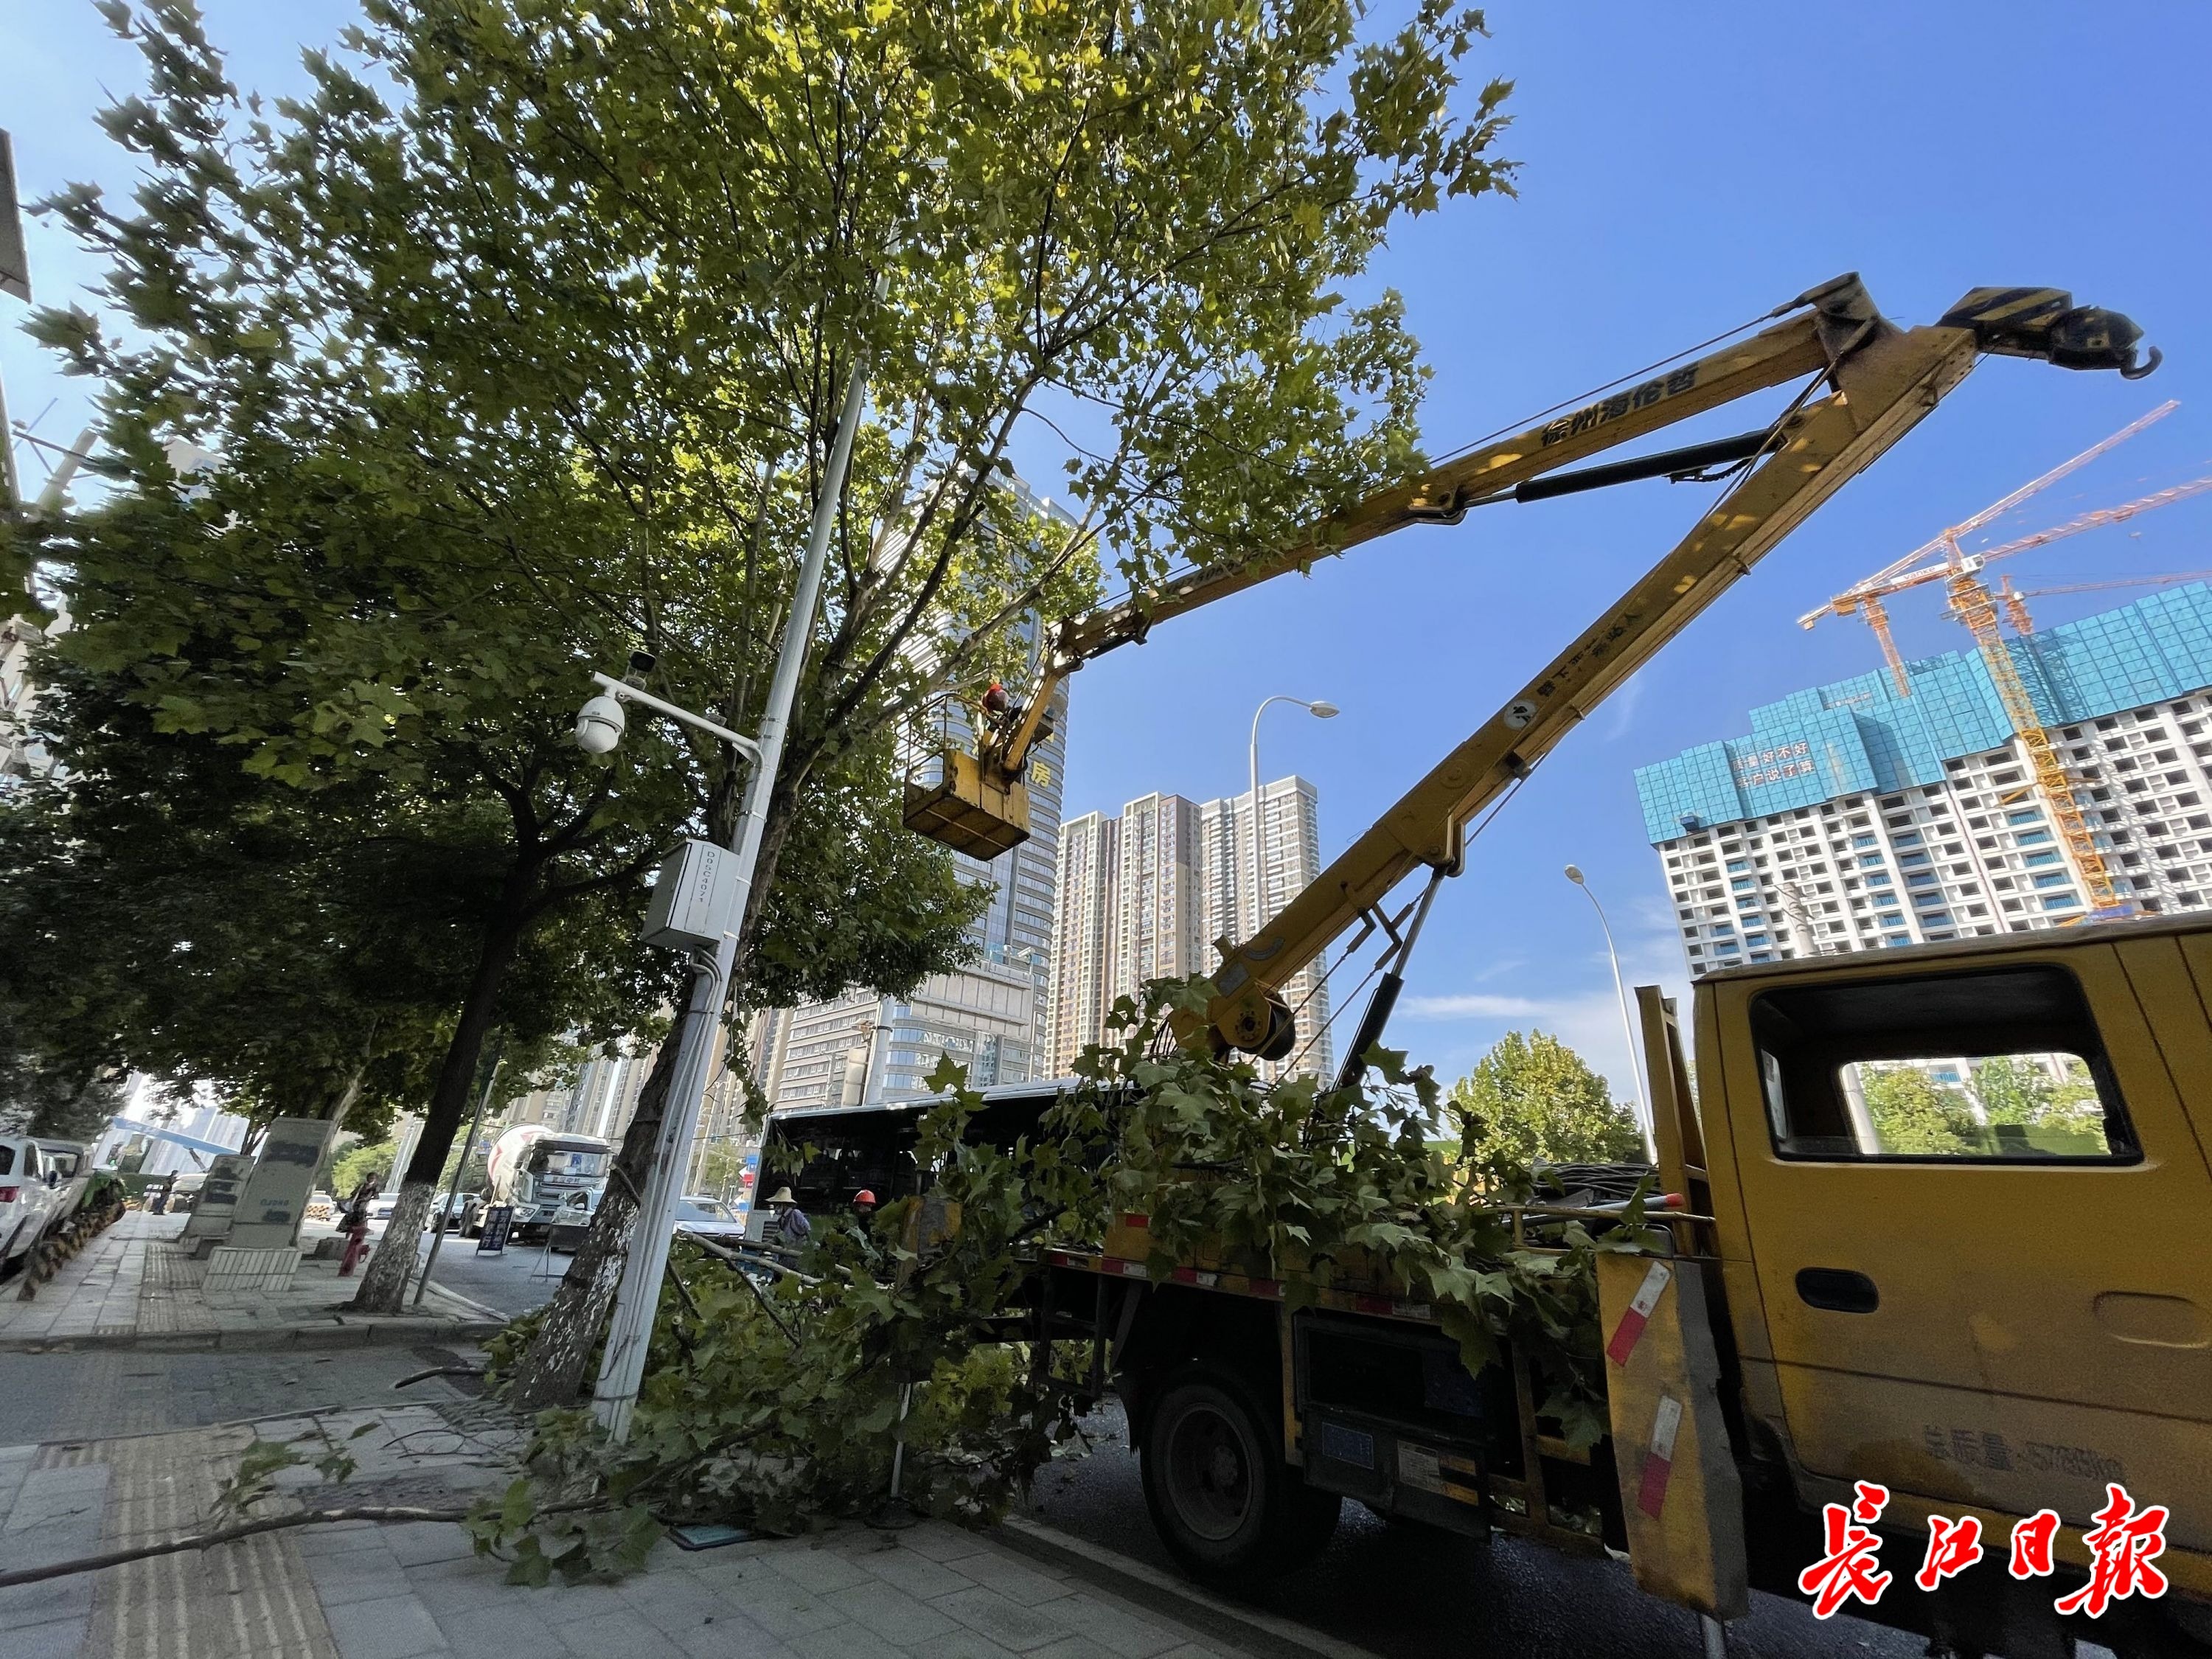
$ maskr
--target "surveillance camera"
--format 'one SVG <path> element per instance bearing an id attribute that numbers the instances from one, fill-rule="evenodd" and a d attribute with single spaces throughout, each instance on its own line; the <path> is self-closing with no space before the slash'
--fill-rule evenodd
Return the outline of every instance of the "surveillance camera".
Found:
<path id="1" fill-rule="evenodd" d="M 629 653 L 629 664 L 632 675 L 641 677 L 650 674 L 656 664 L 657 659 L 653 653 L 641 650 Z"/>
<path id="2" fill-rule="evenodd" d="M 605 754 L 611 751 L 618 745 L 626 727 L 626 715 L 620 699 L 604 693 L 592 697 L 579 710 L 574 732 L 577 744 L 589 754 Z"/>

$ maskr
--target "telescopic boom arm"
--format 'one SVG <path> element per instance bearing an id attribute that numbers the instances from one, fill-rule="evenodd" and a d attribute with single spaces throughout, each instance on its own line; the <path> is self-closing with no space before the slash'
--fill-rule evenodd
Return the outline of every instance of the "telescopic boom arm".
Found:
<path id="1" fill-rule="evenodd" d="M 1834 493 L 1906 434 L 1970 371 L 1980 352 L 2043 358 L 2064 367 L 2149 374 L 2159 354 L 2137 362 L 2141 331 L 2124 315 L 2075 305 L 2062 289 L 1975 289 L 1934 325 L 1900 331 L 1881 317 L 1855 274 L 1802 294 L 1777 313 L 1796 313 L 1761 332 L 1438 467 L 1414 484 L 1382 491 L 1323 526 L 1306 544 L 1224 569 L 1194 571 L 1142 598 L 1062 623 L 1041 683 L 1019 717 L 983 739 L 970 778 L 985 787 L 1018 796 L 1020 773 L 1057 684 L 1088 659 L 1144 637 L 1151 626 L 1412 524 L 1456 522 L 1469 507 L 1565 491 L 1573 480 L 1532 480 L 1749 394 L 1819 374 L 1826 392 L 1802 400 L 1768 431 L 1670 456 L 1590 470 L 1591 484 L 1650 475 L 1729 453 L 1757 463 L 1686 537 L 1489 720 L 1442 762 L 1249 940 L 1224 941 L 1207 1019 L 1215 1042 L 1278 1060 L 1290 1053 L 1297 1031 L 1279 990 L 1343 933 L 1363 922 L 1395 935 L 1381 902 L 1417 866 L 1450 875 L 1462 867 L 1465 825 L 1527 773 L 1575 724 Z M 1403 945 L 1376 1000 L 1387 1014 Z"/>

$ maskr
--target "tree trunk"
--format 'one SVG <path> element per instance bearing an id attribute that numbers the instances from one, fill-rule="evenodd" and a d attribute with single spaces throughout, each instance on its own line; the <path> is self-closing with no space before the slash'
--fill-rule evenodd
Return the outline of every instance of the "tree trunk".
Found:
<path id="1" fill-rule="evenodd" d="M 535 872 L 519 869 L 510 874 L 480 955 L 478 966 L 440 1070 L 421 1134 L 401 1179 L 400 1198 L 350 1305 L 362 1312 L 398 1314 L 417 1258 L 422 1227 L 453 1143 L 468 1112 L 483 1048 L 491 1027 L 498 997 L 521 940 L 525 901 Z"/>
<path id="2" fill-rule="evenodd" d="M 584 1389 L 587 1368 L 603 1333 L 626 1262 L 628 1245 L 662 1124 L 676 1060 L 688 1018 L 688 1000 L 661 1048 L 624 1135 L 607 1188 L 583 1242 L 548 1304 L 532 1343 L 513 1373 L 508 1404 L 526 1413 L 574 1404 Z"/>
<path id="3" fill-rule="evenodd" d="M 687 999 L 660 1050 L 623 1139 L 607 1190 L 585 1239 L 549 1304 L 529 1348 L 514 1370 L 509 1404 L 525 1412 L 574 1405 L 584 1389 L 586 1370 L 605 1330 L 626 1261 L 628 1246 L 664 1121 L 670 1085 L 690 1015 Z M 793 802 L 788 765 L 771 798 L 745 916 L 742 919 L 731 984 L 740 983 L 751 939 L 789 830 Z M 734 791 L 716 800 L 709 816 L 718 840 L 726 842 L 732 825 L 723 814 L 735 807 Z M 689 1147 L 678 1149 L 678 1156 L 689 1158 Z"/>

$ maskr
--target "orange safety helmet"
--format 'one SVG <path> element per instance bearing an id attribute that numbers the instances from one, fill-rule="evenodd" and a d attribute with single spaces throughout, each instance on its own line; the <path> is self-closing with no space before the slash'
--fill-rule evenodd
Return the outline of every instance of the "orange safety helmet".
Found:
<path id="1" fill-rule="evenodd" d="M 856 1194 L 853 1201 L 856 1205 L 877 1206 L 878 1200 L 872 1189 L 863 1188 Z"/>

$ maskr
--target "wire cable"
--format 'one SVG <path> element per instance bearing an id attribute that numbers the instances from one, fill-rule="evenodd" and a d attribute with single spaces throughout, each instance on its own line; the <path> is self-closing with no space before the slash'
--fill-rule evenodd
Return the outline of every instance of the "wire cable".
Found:
<path id="1" fill-rule="evenodd" d="M 1583 405 L 1621 386 L 1644 380 L 1660 369 L 1709 349 L 1796 309 L 1802 301 L 1794 301 L 1640 368 L 1565 399 L 1522 419 L 1516 421 L 1439 456 L 1432 465 L 1440 465 L 1516 433 L 1530 429 L 1552 415 Z"/>

